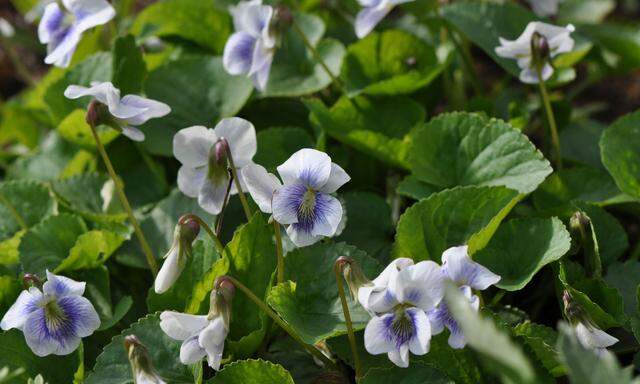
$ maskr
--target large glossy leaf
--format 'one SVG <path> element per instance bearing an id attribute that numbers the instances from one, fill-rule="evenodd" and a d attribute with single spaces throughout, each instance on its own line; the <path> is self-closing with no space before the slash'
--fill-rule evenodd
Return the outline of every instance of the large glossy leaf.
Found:
<path id="1" fill-rule="evenodd" d="M 381 33 L 374 33 L 348 47 L 347 53 L 342 69 L 342 74 L 345 79 L 347 90 L 351 96 L 361 93 L 376 95 L 383 95 L 406 94 L 411 93 L 427 85 L 441 73 L 445 65 L 439 62 L 434 47 L 428 45 L 418 38 L 406 32 L 399 30 L 388 30 Z"/>
<path id="2" fill-rule="evenodd" d="M 618 120 L 607 129 L 602 136 L 600 143 L 602 159 L 603 163 L 614 179 L 619 188 L 624 192 L 636 198 L 640 198 L 640 111 L 628 115 L 623 117 Z"/>
<path id="3" fill-rule="evenodd" d="M 248 78 L 241 76 L 231 76 L 224 70 L 221 57 L 205 56 L 199 56 L 170 62 L 150 73 L 144 85 L 145 92 L 148 97 L 168 104 L 172 110 L 171 114 L 159 119 L 152 119 L 141 128 L 146 134 L 146 139 L 143 145 L 153 153 L 168 156 L 172 156 L 172 142 L 174 134 L 180 129 L 195 125 L 203 125 L 209 127 L 214 127 L 220 118 L 234 116 L 242 107 L 252 93 L 253 85 Z"/>
<path id="4" fill-rule="evenodd" d="M 425 117 L 425 111 L 419 104 L 412 100 L 400 97 L 392 98 L 375 98 L 358 97 L 351 99 L 343 96 L 329 110 L 320 100 L 310 99 L 305 102 L 311 113 L 310 118 L 312 122 L 334 138 L 382 161 L 401 168 L 409 169 L 408 152 L 410 139 L 409 134 L 412 129 L 423 122 Z"/>
<path id="5" fill-rule="evenodd" d="M 285 261 L 285 278 L 291 281 L 279 285 L 271 289 L 268 298 L 269 305 L 275 309 L 281 317 L 295 329 L 305 342 L 314 344 L 327 338 L 346 333 L 346 326 L 338 293 L 333 266 L 338 257 L 343 256 L 352 258 L 358 262 L 367 276 L 373 278 L 378 269 L 378 263 L 354 247 L 344 244 L 320 243 L 309 247 L 299 248 L 287 254 Z M 370 317 L 357 303 L 349 300 L 350 311 L 353 323 L 354 329 L 363 329 Z"/>
<path id="6" fill-rule="evenodd" d="M 111 183 L 106 175 L 95 173 L 87 173 L 52 182 L 52 188 L 60 200 L 63 205 L 72 211 L 90 220 L 102 222 L 124 222 L 127 216 L 118 203 L 114 204 L 109 204 L 118 199 L 113 188 L 109 189 Z"/>
<path id="7" fill-rule="evenodd" d="M 56 203 L 51 194 L 50 190 L 43 184 L 31 181 L 8 181 L 0 184 L 0 239 L 4 240 L 12 236 L 21 229 L 24 230 L 36 224 L 46 217 L 52 214 L 56 208 Z"/>
<path id="8" fill-rule="evenodd" d="M 393 253 L 393 257 L 408 257 L 417 260 L 433 260 L 440 263 L 442 252 L 450 247 L 468 244 L 472 253 L 484 247 L 489 241 L 501 222 L 522 197 L 517 192 L 503 187 L 461 187 L 436 193 L 407 209 L 398 222 L 396 237 Z"/>
<path id="9" fill-rule="evenodd" d="M 502 185 L 523 193 L 532 192 L 552 171 L 550 164 L 528 139 L 518 130 L 500 120 L 487 118 L 478 114 L 460 113 L 452 113 L 438 116 L 415 131 L 409 155 L 413 175 L 424 182 L 445 188 L 461 185 Z"/>
<path id="10" fill-rule="evenodd" d="M 516 219 L 505 222 L 501 225 L 486 247 L 475 254 L 474 259 L 502 277 L 497 287 L 511 291 L 522 289 L 542 267 L 561 258 L 571 247 L 571 238 L 563 223 L 559 219 L 555 218 L 539 218 Z"/>
<path id="11" fill-rule="evenodd" d="M 243 360 L 225 366 L 221 371 L 217 373 L 213 379 L 207 381 L 207 384 L 294 384 L 292 377 L 282 366 L 263 360 Z"/>
<path id="12" fill-rule="evenodd" d="M 125 330 L 119 335 L 113 338 L 98 357 L 92 373 L 85 380 L 85 384 L 132 384 L 133 380 L 130 363 L 123 345 L 125 335 L 136 335 L 148 349 L 153 364 L 157 371 L 167 382 L 179 384 L 193 384 L 194 380 L 190 367 L 181 363 L 179 359 L 181 343 L 170 338 L 159 328 L 159 315 L 155 314 L 141 319 Z"/>

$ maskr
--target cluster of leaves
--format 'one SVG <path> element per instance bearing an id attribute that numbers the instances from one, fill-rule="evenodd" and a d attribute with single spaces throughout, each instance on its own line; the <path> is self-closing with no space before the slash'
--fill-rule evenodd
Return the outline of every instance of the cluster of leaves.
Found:
<path id="1" fill-rule="evenodd" d="M 231 274 L 269 304 L 307 343 L 323 346 L 346 367 L 353 365 L 332 265 L 340 255 L 356 259 L 372 278 L 394 257 L 438 261 L 446 248 L 467 243 L 473 258 L 503 278 L 484 298 L 485 308 L 477 315 L 463 305 L 451 306 L 470 342 L 465 350 L 451 350 L 442 334 L 434 338 L 428 355 L 413 358 L 411 369 L 396 369 L 384 356 L 370 356 L 363 350 L 362 331 L 356 334 L 366 373 L 359 383 L 414 383 L 553 382 L 567 374 L 573 383 L 637 383 L 612 355 L 599 359 L 579 344 L 570 328 L 555 326 L 562 319 L 560 293 L 568 289 L 597 325 L 621 338 L 618 357 L 625 365 L 640 359 L 628 353 L 640 350 L 640 248 L 636 245 L 640 192 L 640 112 L 629 114 L 608 125 L 593 116 L 607 116 L 608 100 L 584 98 L 584 88 L 640 67 L 640 38 L 636 26 L 603 21 L 616 5 L 612 0 L 563 2 L 557 24 L 572 22 L 577 26 L 575 50 L 556 59 L 552 86 L 553 106 L 559 118 L 564 169 L 554 168 L 538 148 L 546 149 L 546 123 L 533 89 L 517 84 L 517 64 L 494 55 L 498 37 L 515 38 L 536 15 L 515 2 L 456 1 L 439 7 L 437 0 L 409 3 L 366 38 L 356 42 L 349 19 L 358 9 L 356 1 L 290 1 L 295 18 L 328 68 L 323 68 L 293 30 L 286 32 L 279 46 L 266 92 L 256 93 L 249 79 L 225 73 L 220 55 L 233 26 L 226 9 L 230 0 L 161 0 L 133 13 L 132 1 L 116 1 L 118 21 L 85 34 L 69 69 L 52 69 L 37 82 L 1 105 L 0 121 L 1 162 L 5 177 L 0 184 L 0 313 L 5 313 L 22 289 L 19 277 L 26 272 L 44 275 L 45 268 L 87 282 L 87 295 L 98 311 L 103 326 L 72 355 L 39 358 L 32 354 L 18 330 L 0 333 L 0 368 L 0 382 L 21 383 L 40 374 L 46 383 L 133 383 L 122 340 L 133 333 L 147 346 L 159 374 L 171 383 L 322 383 L 345 379 L 324 370 L 291 339 L 281 334 L 249 299 L 237 293 L 223 370 L 216 374 L 179 363 L 179 343 L 160 332 L 158 311 L 170 309 L 201 314 L 208 312 L 208 293 L 217 275 Z M 226 210 L 223 231 L 225 253 L 220 256 L 206 236 L 198 240 L 182 276 L 167 294 L 155 295 L 145 261 L 99 158 L 84 116 L 87 102 L 66 100 L 61 94 L 69 84 L 89 85 L 93 81 L 111 81 L 125 93 L 138 93 L 171 105 L 172 114 L 143 125 L 147 140 L 136 145 L 105 127 L 100 133 L 156 257 L 167 251 L 177 218 L 193 212 L 212 224 L 215 219 L 174 187 L 178 164 L 171 154 L 172 135 L 190 125 L 214 126 L 220 118 L 238 115 L 250 120 L 258 130 L 258 152 L 254 160 L 272 171 L 298 148 L 315 147 L 325 151 L 353 177 L 343 197 L 348 222 L 340 237 L 286 253 L 286 283 L 274 286 L 275 244 L 267 217 L 257 212 L 247 224 L 235 199 Z M 582 212 L 591 220 L 587 237 L 567 229 L 574 212 Z M 370 317 L 352 301 L 350 309 L 355 328 L 361 331 Z M 30 10 L 33 0 L 12 0 L 19 10 Z M 339 75 L 340 84 L 334 83 L 325 69 Z"/>

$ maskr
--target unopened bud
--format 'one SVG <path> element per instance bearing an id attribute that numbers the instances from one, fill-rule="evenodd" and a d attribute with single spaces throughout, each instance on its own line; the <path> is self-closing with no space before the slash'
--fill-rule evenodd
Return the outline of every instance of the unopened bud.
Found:
<path id="1" fill-rule="evenodd" d="M 584 213 L 580 211 L 576 211 L 570 219 L 570 226 L 572 230 L 577 231 L 585 231 L 591 223 L 590 218 Z"/>
<path id="2" fill-rule="evenodd" d="M 591 220 L 587 214 L 577 210 L 570 219 L 570 227 L 574 236 L 578 241 L 573 251 L 576 253 L 582 249 L 587 274 L 590 277 L 594 276 L 599 277 L 602 272 L 602 267 L 600 257 L 599 246 L 594 231 Z"/>
<path id="3" fill-rule="evenodd" d="M 200 231 L 200 224 L 190 213 L 181 217 L 178 222 L 179 224 L 180 238 L 184 245 L 193 243 L 193 242 L 197 237 Z"/>
<path id="4" fill-rule="evenodd" d="M 354 260 L 348 257 L 342 256 L 336 260 L 335 267 L 340 269 L 349 288 L 350 293 L 353 300 L 356 300 L 358 295 L 358 290 L 363 287 L 372 285 L 372 282 L 366 277 L 359 264 Z"/>
<path id="5" fill-rule="evenodd" d="M 227 329 L 229 328 L 231 316 L 231 303 L 235 293 L 235 286 L 231 280 L 226 276 L 219 276 L 214 283 L 214 288 L 211 292 L 210 297 L 210 307 L 208 317 L 210 319 L 217 317 L 221 317 Z"/>
<path id="6" fill-rule="evenodd" d="M 86 116 L 86 120 L 87 124 L 93 127 L 100 125 L 100 119 L 102 106 L 103 104 L 96 100 L 92 100 L 89 105 L 87 111 Z"/>
<path id="7" fill-rule="evenodd" d="M 410 56 L 405 60 L 405 64 L 409 67 L 415 67 L 417 63 L 417 61 L 416 57 L 412 56 Z"/>
<path id="8" fill-rule="evenodd" d="M 567 319 L 571 324 L 575 324 L 579 322 L 586 321 L 584 312 L 579 304 L 575 301 L 571 295 L 568 290 L 564 290 L 562 298 L 564 305 L 564 314 Z"/>
<path id="9" fill-rule="evenodd" d="M 43 284 L 39 277 L 35 274 L 32 274 L 28 273 L 23 276 L 23 284 L 26 290 L 33 286 L 41 289 Z"/>
<path id="10" fill-rule="evenodd" d="M 275 34 L 277 36 L 282 36 L 284 32 L 286 32 L 294 22 L 294 17 L 292 12 L 290 8 L 282 4 L 281 4 L 276 7 L 273 19 L 270 28 L 270 32 Z"/>
<path id="11" fill-rule="evenodd" d="M 148 350 L 144 344 L 140 341 L 136 335 L 127 335 L 124 339 L 123 344 L 133 371 L 134 382 L 141 382 L 159 384 L 164 384 L 165 382 L 159 377 L 154 368 Z"/>
<path id="12" fill-rule="evenodd" d="M 549 44 L 547 38 L 543 35 L 537 32 L 532 35 L 531 41 L 531 45 L 532 55 L 534 59 L 534 64 L 542 64 L 549 59 L 550 55 L 550 51 Z"/>

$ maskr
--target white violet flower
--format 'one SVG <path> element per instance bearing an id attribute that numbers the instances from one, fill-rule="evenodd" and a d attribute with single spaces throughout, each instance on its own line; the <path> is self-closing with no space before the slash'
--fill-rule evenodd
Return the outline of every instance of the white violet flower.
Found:
<path id="1" fill-rule="evenodd" d="M 535 13 L 539 16 L 543 17 L 556 15 L 558 11 L 560 0 L 527 0 L 527 1 Z"/>
<path id="2" fill-rule="evenodd" d="M 115 9 L 105 0 L 61 0 L 46 5 L 38 30 L 38 34 L 40 42 L 47 45 L 47 55 L 44 63 L 66 68 L 70 62 L 83 33 L 88 30 L 97 26 L 105 24 L 111 20 L 116 14 Z"/>
<path id="3" fill-rule="evenodd" d="M 169 290 L 178 278 L 184 269 L 187 259 L 192 253 L 192 244 L 199 234 L 200 228 L 199 223 L 188 216 L 182 216 L 175 227 L 174 232 L 172 245 L 167 253 L 164 257 L 165 260 L 156 277 L 154 284 L 154 289 L 157 294 L 161 294 Z"/>
<path id="4" fill-rule="evenodd" d="M 66 98 L 75 99 L 90 96 L 94 98 L 88 109 L 88 121 L 93 124 L 106 124 L 119 131 L 124 135 L 135 141 L 143 141 L 146 135 L 137 128 L 151 119 L 165 116 L 171 112 L 171 108 L 164 103 L 135 95 L 126 95 L 120 98 L 120 90 L 116 88 L 109 82 L 100 83 L 95 81 L 90 88 L 76 85 L 69 85 L 64 93 Z"/>
<path id="5" fill-rule="evenodd" d="M 199 205 L 206 211 L 215 215 L 221 213 L 230 179 L 228 170 L 227 145 L 236 169 L 241 189 L 245 189 L 240 170 L 251 162 L 257 150 L 257 142 L 255 128 L 249 121 L 236 117 L 222 119 L 213 130 L 202 126 L 194 126 L 180 130 L 173 138 L 173 153 L 183 166 L 179 169 L 177 182 L 180 190 L 187 196 L 198 199 Z M 234 181 L 230 191 L 232 195 L 239 192 Z"/>
<path id="6" fill-rule="evenodd" d="M 282 180 L 282 184 L 275 175 L 269 173 L 261 166 L 252 164 L 244 168 L 242 172 L 249 192 L 257 204 L 263 212 L 273 214 L 273 218 L 279 223 L 287 226 L 286 231 L 293 243 L 298 247 L 304 247 L 315 243 L 324 237 L 330 237 L 335 235 L 342 219 L 343 211 L 340 201 L 330 194 L 335 192 L 350 179 L 346 172 L 339 166 L 331 161 L 330 157 L 326 153 L 312 149 L 302 149 L 295 153 L 284 163 L 276 168 Z"/>
<path id="7" fill-rule="evenodd" d="M 518 65 L 522 71 L 519 77 L 522 82 L 529 84 L 536 84 L 540 81 L 538 74 L 537 65 L 542 65 L 541 71 L 542 81 L 546 81 L 553 75 L 554 69 L 549 60 L 560 54 L 570 52 L 574 46 L 574 41 L 570 35 L 576 29 L 570 24 L 565 27 L 560 27 L 540 22 L 530 22 L 522 34 L 516 40 L 512 41 L 500 38 L 500 46 L 496 47 L 495 51 L 498 56 L 517 60 Z M 532 47 L 532 40 L 537 36 L 545 41 L 545 51 L 543 55 L 540 59 L 543 63 L 537 63 L 534 54 Z"/>
<path id="8" fill-rule="evenodd" d="M 355 26 L 355 30 L 357 37 L 361 39 L 367 36 L 392 10 L 397 5 L 414 1 L 415 0 L 358 0 L 358 3 L 364 8 L 356 15 Z"/>
<path id="9" fill-rule="evenodd" d="M 483 266 L 471 260 L 468 254 L 468 246 L 460 246 L 447 249 L 442 256 L 442 272 L 444 277 L 457 285 L 464 296 L 468 299 L 472 309 L 477 312 L 479 309 L 479 297 L 473 294 L 472 289 L 479 290 L 484 290 L 490 286 L 498 283 L 501 278 Z M 462 348 L 467 344 L 464 335 L 456 320 L 451 315 L 445 302 L 443 300 L 438 307 L 428 312 L 429 317 L 434 335 L 441 333 L 445 327 L 450 331 L 450 336 L 448 340 L 449 345 L 456 350 Z"/>
<path id="10" fill-rule="evenodd" d="M 47 280 L 42 287 L 42 291 L 35 287 L 22 291 L 16 301 L 9 309 L 0 322 L 0 328 L 6 330 L 17 328 L 23 332 L 27 344 L 36 356 L 61 355 L 68 355 L 77 349 L 80 344 L 82 338 L 89 336 L 100 326 L 99 316 L 90 301 L 82 296 L 84 292 L 86 283 L 59 276 L 47 271 Z"/>
<path id="11" fill-rule="evenodd" d="M 242 1 L 237 6 L 231 7 L 230 11 L 232 15 L 236 32 L 230 36 L 226 44 L 223 55 L 223 65 L 227 72 L 233 75 L 246 75 L 252 78 L 256 88 L 262 91 L 266 88 L 275 51 L 276 40 L 271 29 L 272 19 L 274 15 L 274 8 L 268 5 L 262 5 L 262 0 Z"/>
<path id="12" fill-rule="evenodd" d="M 155 370 L 149 353 L 145 345 L 141 343 L 137 336 L 133 335 L 127 335 L 124 339 L 124 346 L 133 371 L 134 381 L 135 384 L 166 384 L 166 383 Z"/>
<path id="13" fill-rule="evenodd" d="M 405 268 L 414 265 L 413 259 L 405 258 L 399 258 L 394 260 L 372 281 L 370 285 L 361 286 L 358 290 L 358 300 L 362 307 L 371 314 L 381 313 L 386 312 L 393 308 L 397 303 L 392 294 L 390 294 L 389 286 L 395 283 L 398 273 Z"/>
<path id="14" fill-rule="evenodd" d="M 619 340 L 605 332 L 592 322 L 590 317 L 578 303 L 574 301 L 570 293 L 565 290 L 563 294 L 564 312 L 566 317 L 574 329 L 577 338 L 583 347 L 593 351 L 599 356 L 603 356 L 606 352 L 606 348 L 611 346 L 618 342 Z"/>
<path id="15" fill-rule="evenodd" d="M 426 313 L 436 307 L 441 301 L 444 294 L 443 275 L 439 265 L 431 261 L 423 261 L 402 269 L 392 281 L 387 292 L 390 298 L 395 304 L 387 313 L 373 316 L 365 328 L 364 338 L 365 348 L 369 353 L 374 355 L 386 353 L 391 361 L 399 367 L 409 367 L 409 352 L 419 356 L 428 353 L 432 334 L 431 326 Z"/>

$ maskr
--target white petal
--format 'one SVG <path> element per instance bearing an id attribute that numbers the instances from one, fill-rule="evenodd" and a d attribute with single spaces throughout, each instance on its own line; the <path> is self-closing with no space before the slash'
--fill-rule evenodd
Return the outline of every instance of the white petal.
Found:
<path id="1" fill-rule="evenodd" d="M 153 373 L 149 374 L 140 368 L 136 373 L 136 384 L 166 384 L 166 382 L 160 377 L 156 374 Z"/>
<path id="2" fill-rule="evenodd" d="M 78 282 L 66 277 L 56 275 L 46 270 L 47 280 L 43 285 L 43 293 L 60 298 L 71 295 L 82 295 L 84 292 L 86 284 L 85 282 Z"/>
<path id="3" fill-rule="evenodd" d="M 308 188 L 300 184 L 295 184 L 293 185 L 286 185 L 278 189 L 274 194 L 272 200 L 272 210 L 274 218 L 278 222 L 282 224 L 292 224 L 298 222 L 298 211 L 302 201 L 302 199 Z"/>
<path id="4" fill-rule="evenodd" d="M 395 287 L 392 288 L 398 300 L 402 303 L 410 303 L 417 307 L 427 311 L 436 307 L 442 299 L 444 294 L 444 280 L 442 272 L 439 265 L 432 261 L 423 261 L 408 267 L 399 272 L 395 281 Z"/>
<path id="5" fill-rule="evenodd" d="M 198 340 L 201 347 L 205 349 L 208 353 L 212 350 L 217 350 L 224 341 L 226 337 L 228 332 L 221 317 L 216 317 L 210 321 L 208 325 L 200 332 Z"/>
<path id="6" fill-rule="evenodd" d="M 208 161 L 210 150 L 217 141 L 217 137 L 213 130 L 207 128 L 202 126 L 194 126 L 183 129 L 176 133 L 173 139 L 173 151 L 174 155 L 183 165 L 187 165 L 193 167 L 198 167 L 206 165 Z"/>
<path id="7" fill-rule="evenodd" d="M 33 287 L 28 290 L 23 290 L 20 294 L 16 301 L 5 314 L 0 323 L 0 328 L 3 330 L 8 330 L 14 328 L 21 329 L 30 313 L 31 313 L 39 308 L 37 305 L 42 297 L 42 293 L 36 288 Z"/>
<path id="8" fill-rule="evenodd" d="M 466 340 L 462 331 L 459 327 L 458 329 L 450 333 L 450 335 L 448 339 L 448 343 L 451 348 L 456 349 L 461 349 L 465 347 L 466 345 Z"/>
<path id="9" fill-rule="evenodd" d="M 119 90 L 113 86 L 112 82 L 104 82 L 95 84 L 88 88 L 83 86 L 73 85 L 68 86 L 64 93 L 65 97 L 72 99 L 77 99 L 82 97 L 91 96 L 103 104 L 107 104 L 111 101 L 115 100 L 119 100 Z"/>
<path id="10" fill-rule="evenodd" d="M 237 168 L 241 168 L 250 163 L 257 150 L 257 141 L 255 128 L 252 123 L 242 118 L 233 117 L 231 118 L 226 118 L 220 121 L 215 128 L 214 132 L 218 138 L 225 138 L 228 142 L 231 153 L 233 157 L 234 163 Z"/>
<path id="11" fill-rule="evenodd" d="M 248 74 L 252 65 L 254 51 L 256 42 L 256 38 L 247 32 L 241 31 L 231 35 L 225 46 L 223 56 L 223 65 L 225 69 L 229 74 L 234 75 Z"/>
<path id="12" fill-rule="evenodd" d="M 386 15 L 392 10 L 393 6 L 377 6 L 373 7 L 368 7 L 363 9 L 357 14 L 355 22 L 355 28 L 356 36 L 361 39 L 367 36 Z"/>
<path id="13" fill-rule="evenodd" d="M 416 334 L 409 342 L 409 346 L 410 352 L 416 355 L 423 355 L 429 352 L 431 336 L 431 327 L 430 322 L 425 312 L 416 308 L 410 308 L 406 310 L 410 315 L 413 320 Z"/>
<path id="14" fill-rule="evenodd" d="M 122 127 L 122 134 L 132 140 L 137 142 L 141 142 L 145 140 L 145 134 L 137 128 L 129 126 L 126 126 Z"/>
<path id="15" fill-rule="evenodd" d="M 63 0 L 65 7 L 75 14 L 76 19 L 75 23 L 81 32 L 85 31 L 96 26 L 105 24 L 115 17 L 115 9 L 105 0 Z"/>
<path id="16" fill-rule="evenodd" d="M 578 339 L 585 348 L 593 349 L 598 348 L 605 348 L 610 346 L 618 342 L 620 340 L 593 326 L 586 326 L 582 323 L 578 323 L 575 327 L 576 335 Z"/>
<path id="17" fill-rule="evenodd" d="M 275 175 L 268 173 L 265 168 L 257 164 L 252 163 L 245 166 L 241 171 L 248 191 L 262 212 L 268 213 L 272 213 L 272 201 L 274 193 L 281 187 L 281 183 Z"/>
<path id="18" fill-rule="evenodd" d="M 121 104 L 124 105 L 141 110 L 142 112 L 134 116 L 127 118 L 126 121 L 129 125 L 138 126 L 146 123 L 149 119 L 162 117 L 167 115 L 171 112 L 171 108 L 167 104 L 154 100 L 135 95 L 126 95 L 121 100 Z"/>
<path id="19" fill-rule="evenodd" d="M 173 311 L 165 311 L 160 314 L 160 328 L 170 337 L 176 340 L 183 341 L 197 334 L 208 325 L 209 322 L 206 315 L 194 315 L 181 313 Z"/>
<path id="20" fill-rule="evenodd" d="M 384 314 L 386 315 L 372 317 L 365 329 L 364 337 L 365 349 L 371 354 L 375 355 L 389 352 L 395 349 L 395 346 L 390 337 L 388 337 L 389 330 L 387 325 L 395 315 L 392 314 Z"/>
<path id="21" fill-rule="evenodd" d="M 168 255 L 156 277 L 154 285 L 154 289 L 157 294 L 162 294 L 171 288 L 171 287 L 179 277 L 183 270 L 185 265 L 184 261 L 180 260 L 178 247 L 174 247 L 172 252 Z"/>
<path id="22" fill-rule="evenodd" d="M 221 212 L 224 202 L 228 185 L 228 178 L 224 178 L 214 182 L 210 180 L 204 182 L 198 195 L 198 203 L 200 207 L 209 213 L 215 215 L 219 214 Z"/>
<path id="23" fill-rule="evenodd" d="M 80 296 L 68 296 L 59 300 L 58 304 L 73 327 L 75 336 L 82 338 L 90 335 L 100 327 L 100 319 L 95 309 L 90 301 L 84 297 Z"/>
<path id="24" fill-rule="evenodd" d="M 207 175 L 208 167 L 204 166 L 198 168 L 194 168 L 184 165 L 178 171 L 177 181 L 178 187 L 182 193 L 192 198 L 197 198 L 205 182 L 207 182 Z"/>
<path id="25" fill-rule="evenodd" d="M 257 89 L 262 92 L 266 90 L 273 61 L 274 54 L 272 52 L 264 57 L 265 59 L 260 67 L 256 67 L 254 72 L 251 77 L 256 88 Z"/>
<path id="26" fill-rule="evenodd" d="M 236 31 L 245 31 L 257 38 L 262 36 L 263 29 L 268 28 L 273 14 L 273 7 L 266 5 L 262 5 L 260 1 L 242 1 L 237 6 L 229 8 L 233 17 L 234 25 Z"/>
<path id="27" fill-rule="evenodd" d="M 330 193 L 336 192 L 339 188 L 350 180 L 350 176 L 338 165 L 332 162 L 331 166 L 331 170 L 329 178 L 327 181 L 320 189 L 321 192 Z"/>
<path id="28" fill-rule="evenodd" d="M 331 159 L 326 153 L 313 149 L 304 148 L 295 153 L 284 163 L 277 168 L 282 180 L 285 185 L 301 183 L 308 187 L 318 190 L 327 183 L 331 172 Z"/>
<path id="29" fill-rule="evenodd" d="M 47 49 L 48 53 L 44 60 L 46 64 L 52 64 L 60 67 L 64 67 L 68 66 L 71 57 L 75 51 L 78 44 L 81 38 L 81 34 L 77 29 L 72 26 L 64 34 L 57 36 L 48 44 Z"/>
<path id="30" fill-rule="evenodd" d="M 407 368 L 409 365 L 409 349 L 408 345 L 403 345 L 398 349 L 394 349 L 388 353 L 388 358 L 396 365 L 401 368 Z"/>
<path id="31" fill-rule="evenodd" d="M 182 364 L 188 365 L 196 363 L 206 356 L 206 351 L 200 345 L 198 341 L 198 335 L 194 335 L 183 342 L 181 346 L 180 353 L 180 360 Z"/>
<path id="32" fill-rule="evenodd" d="M 286 230 L 287 234 L 296 247 L 304 247 L 312 245 L 316 243 L 321 240 L 322 240 L 322 236 L 315 236 L 310 233 L 306 231 L 301 230 L 297 230 L 293 225 L 289 225 Z"/>
<path id="33" fill-rule="evenodd" d="M 483 290 L 500 281 L 500 277 L 478 263 L 472 261 L 468 254 L 468 250 L 467 246 L 460 246 L 447 249 L 442 256 L 443 271 L 449 278 L 460 286 L 467 285 L 476 290 Z"/>
<path id="34" fill-rule="evenodd" d="M 217 372 L 220 368 L 223 353 L 224 345 L 220 345 L 217 349 L 213 349 L 207 353 L 207 361 L 209 366 Z"/>

